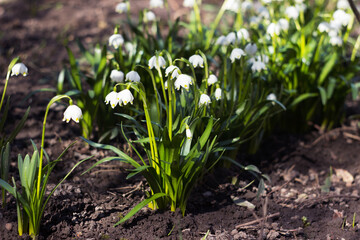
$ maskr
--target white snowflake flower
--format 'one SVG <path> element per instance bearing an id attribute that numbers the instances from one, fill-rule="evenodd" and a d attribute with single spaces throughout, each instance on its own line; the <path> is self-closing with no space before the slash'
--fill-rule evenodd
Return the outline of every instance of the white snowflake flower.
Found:
<path id="1" fill-rule="evenodd" d="M 203 58 L 199 55 L 196 54 L 194 55 L 189 58 L 189 61 L 193 66 L 195 68 L 199 66 L 202 68 L 204 67 L 204 62 Z"/>
<path id="2" fill-rule="evenodd" d="M 166 68 L 165 73 L 165 77 L 167 77 L 171 72 L 171 79 L 177 78 L 181 73 L 180 69 L 176 66 L 174 65 L 170 65 L 170 66 Z"/>
<path id="3" fill-rule="evenodd" d="M 227 46 L 228 44 L 228 43 L 225 36 L 224 35 L 220 35 L 222 36 L 218 37 L 218 39 L 217 39 L 215 44 L 218 45 Z"/>
<path id="4" fill-rule="evenodd" d="M 26 64 L 21 63 L 17 63 L 12 67 L 11 72 L 11 76 L 18 76 L 20 74 L 24 76 L 27 76 L 28 74 L 28 68 L 24 65 Z"/>
<path id="5" fill-rule="evenodd" d="M 244 51 L 245 51 L 247 55 L 251 55 L 252 56 L 256 54 L 257 50 L 257 45 L 254 43 L 255 44 L 249 43 L 245 46 Z"/>
<path id="6" fill-rule="evenodd" d="M 327 22 L 322 22 L 318 25 L 318 29 L 321 33 L 325 32 L 329 32 L 331 27 L 330 28 L 330 24 Z"/>
<path id="7" fill-rule="evenodd" d="M 169 89 L 168 88 L 168 81 L 165 81 L 164 86 L 165 90 Z"/>
<path id="8" fill-rule="evenodd" d="M 154 12 L 150 11 L 147 11 L 145 15 L 147 21 L 150 22 L 156 20 L 156 16 Z"/>
<path id="9" fill-rule="evenodd" d="M 214 92 L 216 100 L 221 100 L 222 98 L 222 89 L 220 88 L 216 88 L 215 93 Z"/>
<path id="10" fill-rule="evenodd" d="M 113 91 L 109 93 L 105 98 L 105 103 L 108 104 L 110 103 L 110 106 L 113 108 L 115 108 L 117 104 L 121 105 L 120 100 L 120 99 L 117 92 Z"/>
<path id="11" fill-rule="evenodd" d="M 190 129 L 188 125 L 186 123 L 186 135 L 187 139 L 190 139 L 188 140 L 192 139 L 192 134 Z"/>
<path id="12" fill-rule="evenodd" d="M 260 72 L 261 70 L 265 70 L 266 68 L 265 64 L 264 63 L 264 62 L 257 60 L 255 61 L 254 61 L 251 67 L 251 70 L 254 72 Z"/>
<path id="13" fill-rule="evenodd" d="M 110 36 L 109 41 L 109 45 L 115 47 L 113 48 L 118 49 L 120 45 L 121 46 L 124 42 L 124 37 L 123 39 L 122 35 L 118 34 L 112 34 L 114 35 Z"/>
<path id="14" fill-rule="evenodd" d="M 276 95 L 274 93 L 270 93 L 267 97 L 266 100 L 271 101 L 276 101 L 277 99 Z"/>
<path id="15" fill-rule="evenodd" d="M 282 18 L 278 20 L 278 24 L 281 30 L 283 31 L 287 31 L 289 28 L 289 23 L 287 19 L 283 18 Z"/>
<path id="16" fill-rule="evenodd" d="M 186 89 L 188 92 L 190 85 L 192 85 L 192 80 L 190 76 L 185 74 L 180 74 L 177 78 L 174 84 L 175 88 L 178 90 L 179 90 L 181 86 L 182 87 Z"/>
<path id="17" fill-rule="evenodd" d="M 337 10 L 333 13 L 333 19 L 336 21 L 340 22 L 343 26 L 347 26 L 349 23 L 351 19 L 351 15 L 345 12 L 344 10 L 339 9 Z"/>
<path id="18" fill-rule="evenodd" d="M 348 0 L 339 0 L 337 3 L 337 8 L 344 10 L 349 9 L 350 7 L 349 2 L 348 4 Z"/>
<path id="19" fill-rule="evenodd" d="M 226 45 L 233 44 L 235 44 L 236 40 L 236 36 L 235 32 L 230 32 L 226 37 Z"/>
<path id="20" fill-rule="evenodd" d="M 163 0 L 150 0 L 150 8 L 161 8 L 165 5 L 164 4 Z"/>
<path id="21" fill-rule="evenodd" d="M 257 10 L 259 17 L 263 18 L 264 19 L 268 19 L 270 18 L 270 14 L 267 8 L 263 6 L 259 6 L 261 7 L 257 8 Z"/>
<path id="22" fill-rule="evenodd" d="M 237 13 L 240 8 L 241 2 L 240 4 L 240 0 L 229 0 L 225 6 L 224 5 L 225 10 L 233 11 L 233 12 Z"/>
<path id="23" fill-rule="evenodd" d="M 140 75 L 135 71 L 131 71 L 127 73 L 126 76 L 125 80 L 127 81 L 136 82 L 140 82 Z"/>
<path id="24" fill-rule="evenodd" d="M 115 11 L 121 14 L 122 13 L 126 13 L 128 10 L 127 3 L 125 2 L 120 2 L 122 3 L 118 3 L 115 8 Z"/>
<path id="25" fill-rule="evenodd" d="M 243 12 L 249 11 L 253 9 L 253 5 L 252 1 L 247 0 L 241 3 L 241 8 Z"/>
<path id="26" fill-rule="evenodd" d="M 332 36 L 330 39 L 330 41 L 331 45 L 336 46 L 342 46 L 343 42 L 342 38 L 338 36 Z"/>
<path id="27" fill-rule="evenodd" d="M 241 28 L 237 33 L 237 37 L 239 41 L 242 39 L 244 39 L 248 41 L 250 39 L 250 35 L 247 29 L 243 28 Z"/>
<path id="28" fill-rule="evenodd" d="M 240 56 L 245 56 L 246 54 L 242 49 L 238 48 L 234 48 L 231 53 L 230 56 L 230 58 L 232 63 L 236 60 L 234 59 L 239 59 L 242 57 Z"/>
<path id="29" fill-rule="evenodd" d="M 274 35 L 279 35 L 281 30 L 280 26 L 276 23 L 270 23 L 268 27 L 267 28 L 267 34 L 268 34 L 272 37 L 276 36 Z"/>
<path id="30" fill-rule="evenodd" d="M 118 93 L 119 103 L 119 104 L 121 107 L 122 103 L 125 105 L 130 102 L 132 105 L 133 103 L 134 98 L 130 90 L 129 89 L 125 89 L 123 90 Z"/>
<path id="31" fill-rule="evenodd" d="M 299 12 L 297 8 L 293 6 L 290 6 L 286 8 L 285 13 L 286 14 L 288 18 L 297 19 L 299 16 Z"/>
<path id="32" fill-rule="evenodd" d="M 152 56 L 148 62 L 149 66 L 149 69 L 151 69 L 155 67 L 156 68 L 165 68 L 166 63 L 165 59 L 161 56 L 158 56 L 157 60 L 155 55 L 154 57 L 153 55 L 153 58 Z"/>
<path id="33" fill-rule="evenodd" d="M 123 82 L 124 80 L 124 73 L 121 71 L 115 69 L 111 71 L 110 77 L 112 81 L 117 82 Z"/>
<path id="34" fill-rule="evenodd" d="M 212 102 L 211 101 L 210 97 L 206 94 L 201 94 L 199 102 L 199 106 L 204 105 L 208 105 Z"/>
<path id="35" fill-rule="evenodd" d="M 66 121 L 68 123 L 71 119 L 77 123 L 79 123 L 79 120 L 82 119 L 82 111 L 78 106 L 74 105 L 69 105 L 65 111 L 64 114 L 63 121 Z"/>
<path id="36" fill-rule="evenodd" d="M 210 86 L 217 82 L 218 80 L 218 78 L 213 74 L 211 74 L 208 79 L 207 82 L 209 86 Z"/>
<path id="37" fill-rule="evenodd" d="M 194 6 L 195 2 L 195 0 L 184 0 L 183 3 L 184 8 L 185 7 L 189 7 L 190 8 Z"/>

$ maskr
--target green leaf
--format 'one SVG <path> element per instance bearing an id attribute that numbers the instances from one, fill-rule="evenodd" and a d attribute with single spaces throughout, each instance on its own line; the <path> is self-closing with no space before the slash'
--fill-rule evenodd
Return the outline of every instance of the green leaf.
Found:
<path id="1" fill-rule="evenodd" d="M 157 193 L 151 196 L 151 197 L 144 200 L 137 205 L 124 217 L 114 225 L 114 227 L 124 222 L 130 218 L 140 210 L 148 204 L 153 201 L 159 198 L 167 196 L 167 194 L 163 193 Z"/>
<path id="2" fill-rule="evenodd" d="M 318 85 L 320 85 L 321 86 L 324 81 L 335 65 L 338 57 L 338 56 L 336 52 L 332 54 L 330 58 L 322 69 L 321 73 L 318 80 Z"/>
<path id="3" fill-rule="evenodd" d="M 23 127 L 30 111 L 30 107 L 29 106 L 27 110 L 18 124 L 15 129 L 11 134 L 7 140 L 8 142 L 12 142 L 19 132 Z"/>
<path id="4" fill-rule="evenodd" d="M 303 94 L 302 94 L 299 96 L 290 104 L 288 108 L 291 108 L 295 106 L 301 102 L 309 98 L 316 97 L 319 95 L 316 93 L 305 93 Z"/>
<path id="5" fill-rule="evenodd" d="M 65 76 L 65 69 L 62 69 L 60 73 L 59 74 L 57 84 L 57 91 L 58 93 L 62 93 L 63 89 L 64 82 Z"/>
<path id="6" fill-rule="evenodd" d="M 80 78 L 80 74 L 76 63 L 76 60 L 72 52 L 69 47 L 66 47 L 68 53 L 70 65 L 71 67 L 71 72 L 70 72 L 72 79 L 73 80 L 76 87 L 79 91 L 82 91 L 82 87 Z"/>
<path id="7" fill-rule="evenodd" d="M 327 100 L 326 92 L 324 88 L 320 86 L 318 86 L 318 87 L 320 94 L 322 103 L 325 107 Z"/>

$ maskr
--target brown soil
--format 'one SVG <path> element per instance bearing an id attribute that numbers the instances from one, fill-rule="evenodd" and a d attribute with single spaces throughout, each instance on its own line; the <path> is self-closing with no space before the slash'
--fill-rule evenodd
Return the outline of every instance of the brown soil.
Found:
<path id="1" fill-rule="evenodd" d="M 94 159 L 79 166 L 67 181 L 57 190 L 47 206 L 42 223 L 40 239 L 201 239 L 208 232 L 207 239 L 257 239 L 263 234 L 266 239 L 360 239 L 360 199 L 359 195 L 360 175 L 360 138 L 356 121 L 347 121 L 343 126 L 323 135 L 315 131 L 304 136 L 278 135 L 267 138 L 257 154 L 252 156 L 239 154 L 238 159 L 241 163 L 254 164 L 271 177 L 271 182 L 266 183 L 266 192 L 257 199 L 255 184 L 243 189 L 252 179 L 238 169 L 216 169 L 194 191 L 189 200 L 188 209 L 184 217 L 179 212 L 142 210 L 125 224 L 113 228 L 116 222 L 144 198 L 147 187 L 142 177 L 126 180 L 128 166 L 115 162 L 103 165 L 85 176 L 80 175 L 96 160 L 110 153 L 86 147 L 78 137 L 81 133 L 78 125 L 61 122 L 63 106 L 52 107 L 47 125 L 46 150 L 51 157 L 55 157 L 74 140 L 79 140 L 58 165 L 52 174 L 49 189 L 55 185 L 77 161 L 91 155 L 95 155 Z M 11 175 L 18 179 L 15 159 L 17 154 L 32 153 L 30 138 L 39 144 L 41 136 L 41 126 L 46 105 L 53 95 L 49 93 L 39 93 L 22 102 L 31 91 L 54 86 L 58 74 L 67 58 L 63 43 L 68 39 L 71 46 L 76 45 L 72 42 L 77 36 L 89 45 L 101 41 L 105 43 L 119 17 L 114 11 L 117 1 L 106 0 L 100 1 L 54 1 L 50 0 L 16 1 L 4 2 L 0 0 L 0 69 L 4 76 L 8 64 L 13 57 L 20 56 L 29 68 L 29 77 L 11 78 L 7 95 L 11 95 L 12 111 L 9 117 L 11 124 L 19 120 L 27 107 L 31 105 L 31 112 L 24 128 L 13 143 L 12 154 Z M 0 208 L 0 239 L 21 239 L 17 234 L 16 206 L 13 198 L 9 197 L 5 208 Z M 255 205 L 255 210 L 235 204 L 233 198 L 241 198 Z M 351 113 L 359 113 L 358 103 L 348 102 Z M 133 11 L 147 5 L 147 1 L 135 1 Z M 355 178 L 347 183 L 346 172 Z M 325 184 L 327 176 L 331 180 L 329 185 Z M 239 185 L 230 183 L 235 179 Z"/>

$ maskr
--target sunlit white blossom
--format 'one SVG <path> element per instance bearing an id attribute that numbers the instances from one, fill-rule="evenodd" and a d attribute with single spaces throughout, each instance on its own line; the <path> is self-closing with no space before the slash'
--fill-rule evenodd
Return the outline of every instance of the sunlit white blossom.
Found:
<path id="1" fill-rule="evenodd" d="M 121 107 L 122 103 L 125 105 L 130 102 L 132 105 L 133 103 L 134 98 L 130 90 L 129 89 L 125 89 L 123 90 L 118 93 L 119 103 L 119 104 Z"/>
<path id="2" fill-rule="evenodd" d="M 266 68 L 265 64 L 264 63 L 264 62 L 257 60 L 253 62 L 251 68 L 252 71 L 254 72 L 258 71 L 256 72 L 260 72 L 261 70 L 265 70 Z"/>
<path id="3" fill-rule="evenodd" d="M 190 129 L 188 125 L 186 123 L 186 135 L 187 139 L 190 139 L 188 140 L 192 139 L 192 134 Z"/>
<path id="4" fill-rule="evenodd" d="M 20 74 L 24 76 L 27 76 L 28 72 L 28 68 L 24 65 L 26 64 L 21 63 L 17 63 L 12 67 L 11 72 L 11 76 L 18 76 Z"/>
<path id="5" fill-rule="evenodd" d="M 248 40 L 250 39 L 250 35 L 247 29 L 243 28 L 242 28 L 237 32 L 237 36 L 238 40 L 239 40 L 243 39 Z"/>
<path id="6" fill-rule="evenodd" d="M 257 25 L 261 22 L 261 18 L 257 16 L 251 16 L 249 20 L 251 26 L 252 25 Z"/>
<path id="7" fill-rule="evenodd" d="M 296 9 L 300 12 L 304 12 L 306 10 L 307 6 L 305 3 L 299 3 L 295 5 Z"/>
<path id="8" fill-rule="evenodd" d="M 252 1 L 247 0 L 241 3 L 241 10 L 244 12 L 251 10 L 253 8 L 253 4 Z"/>
<path id="9" fill-rule="evenodd" d="M 206 94 L 201 94 L 199 102 L 199 106 L 203 105 L 207 105 L 211 103 L 211 101 L 210 97 Z"/>
<path id="10" fill-rule="evenodd" d="M 165 90 L 169 89 L 168 88 L 168 81 L 165 81 L 164 86 Z"/>
<path id="11" fill-rule="evenodd" d="M 272 101 L 276 101 L 277 99 L 276 95 L 274 93 L 270 93 L 267 97 L 266 100 Z"/>
<path id="12" fill-rule="evenodd" d="M 340 30 L 341 30 L 342 26 L 342 22 L 338 20 L 334 19 L 332 19 L 329 24 L 330 26 L 330 31 L 334 31 L 336 32 Z"/>
<path id="13" fill-rule="evenodd" d="M 195 68 L 199 66 L 202 68 L 204 67 L 204 60 L 200 55 L 194 54 L 196 55 L 192 55 L 189 59 L 189 61 L 193 66 Z"/>
<path id="14" fill-rule="evenodd" d="M 287 31 L 289 28 L 289 23 L 287 19 L 283 18 L 282 18 L 278 20 L 278 24 L 281 30 L 283 31 Z"/>
<path id="15" fill-rule="evenodd" d="M 128 11 L 127 3 L 125 2 L 120 2 L 122 3 L 118 3 L 115 8 L 115 11 L 119 13 L 124 13 Z"/>
<path id="16" fill-rule="evenodd" d="M 285 13 L 286 14 L 288 18 L 297 19 L 299 15 L 299 12 L 297 8 L 293 6 L 290 6 L 286 8 Z"/>
<path id="17" fill-rule="evenodd" d="M 257 8 L 257 10 L 259 17 L 263 18 L 264 19 L 268 19 L 270 18 L 270 14 L 267 8 L 263 6 L 259 6 L 261 7 Z"/>
<path id="18" fill-rule="evenodd" d="M 217 38 L 219 39 L 217 39 L 215 44 L 218 45 L 227 46 L 228 44 L 226 37 L 227 36 L 221 35 L 221 36 Z"/>
<path id="19" fill-rule="evenodd" d="M 115 108 L 118 103 L 119 103 L 120 99 L 117 92 L 113 91 L 109 93 L 105 98 L 105 103 L 108 104 L 110 103 L 110 106 L 113 108 Z"/>
<path id="20" fill-rule="evenodd" d="M 147 11 L 145 15 L 147 21 L 150 22 L 155 20 L 156 18 L 156 17 L 155 13 L 151 11 Z"/>
<path id="21" fill-rule="evenodd" d="M 110 77 L 112 81 L 117 82 L 123 82 L 124 78 L 124 73 L 121 71 L 114 69 L 111 72 Z"/>
<path id="22" fill-rule="evenodd" d="M 176 66 L 174 65 L 170 65 L 170 66 L 166 68 L 165 73 L 166 78 L 171 72 L 171 79 L 178 77 L 181 73 L 180 69 Z"/>
<path id="23" fill-rule="evenodd" d="M 240 56 L 245 56 L 246 54 L 242 49 L 238 48 L 234 48 L 231 53 L 230 56 L 230 58 L 232 63 L 236 60 L 234 59 L 239 59 L 242 57 Z"/>
<path id="24" fill-rule="evenodd" d="M 235 32 L 230 32 L 226 37 L 226 39 L 227 45 L 232 44 L 234 44 L 236 41 L 236 36 Z"/>
<path id="25" fill-rule="evenodd" d="M 342 46 L 343 42 L 342 38 L 338 36 L 332 36 L 330 39 L 330 41 L 331 45 L 336 46 Z"/>
<path id="26" fill-rule="evenodd" d="M 65 111 L 64 114 L 63 121 L 66 121 L 68 123 L 71 119 L 77 123 L 79 123 L 79 120 L 82 119 L 82 111 L 78 106 L 74 105 L 69 105 Z"/>
<path id="27" fill-rule="evenodd" d="M 209 86 L 210 86 L 217 82 L 218 80 L 218 78 L 213 74 L 211 74 L 208 79 L 207 82 Z"/>
<path id="28" fill-rule="evenodd" d="M 247 55 L 255 55 L 255 54 L 257 51 L 257 45 L 254 43 L 249 43 L 245 46 L 244 51 L 245 51 Z"/>
<path id="29" fill-rule="evenodd" d="M 135 71 L 131 71 L 127 73 L 126 76 L 125 80 L 127 81 L 136 82 L 140 82 L 140 78 L 139 74 Z"/>
<path id="30" fill-rule="evenodd" d="M 222 89 L 220 88 L 216 88 L 214 95 L 215 95 L 216 100 L 218 100 L 222 99 Z"/>
<path id="31" fill-rule="evenodd" d="M 181 87 L 185 88 L 188 92 L 190 85 L 192 85 L 192 80 L 190 76 L 185 74 L 180 74 L 177 78 L 174 84 L 174 85 L 177 91 L 178 89 L 179 91 L 180 87 Z"/>
<path id="32" fill-rule="evenodd" d="M 344 10 L 339 9 L 337 10 L 333 13 L 333 19 L 336 21 L 340 22 L 343 26 L 347 26 L 349 23 L 351 19 L 351 15 L 345 12 Z"/>
<path id="33" fill-rule="evenodd" d="M 128 53 L 129 56 L 132 56 L 136 54 L 136 45 L 135 43 L 127 42 L 123 45 L 125 45 L 125 49 Z"/>
<path id="34" fill-rule="evenodd" d="M 190 7 L 190 8 L 194 6 L 196 0 L 184 0 L 183 2 L 183 6 L 186 7 Z"/>
<path id="35" fill-rule="evenodd" d="M 164 4 L 163 0 L 150 0 L 150 8 L 161 8 L 165 5 Z"/>
<path id="36" fill-rule="evenodd" d="M 330 30 L 330 24 L 327 22 L 321 22 L 318 26 L 318 30 L 323 33 L 324 32 L 329 32 Z"/>
<path id="37" fill-rule="evenodd" d="M 345 10 L 350 8 L 350 6 L 348 2 L 348 0 L 338 0 L 337 4 L 337 8 Z"/>
<path id="38" fill-rule="evenodd" d="M 235 12 L 239 12 L 238 11 L 240 7 L 240 0 L 228 0 L 225 6 L 223 7 L 227 10 Z"/>
<path id="39" fill-rule="evenodd" d="M 272 37 L 276 35 L 279 35 L 281 30 L 280 26 L 276 23 L 270 23 L 268 27 L 267 28 L 267 34 L 268 34 Z"/>
<path id="40" fill-rule="evenodd" d="M 165 68 L 166 63 L 165 59 L 161 56 L 157 56 L 159 57 L 157 59 L 156 56 L 152 56 L 154 57 L 151 57 L 149 61 L 148 60 L 149 69 L 151 69 L 155 67 L 156 68 Z"/>
<path id="41" fill-rule="evenodd" d="M 109 41 L 109 45 L 115 48 L 116 49 L 118 49 L 120 45 L 121 46 L 124 42 L 124 37 L 123 39 L 122 35 L 118 34 L 114 34 L 110 36 Z"/>

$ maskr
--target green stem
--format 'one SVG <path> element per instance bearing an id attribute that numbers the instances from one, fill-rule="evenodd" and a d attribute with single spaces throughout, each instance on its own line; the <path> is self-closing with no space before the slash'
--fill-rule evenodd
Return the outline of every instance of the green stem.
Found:
<path id="1" fill-rule="evenodd" d="M 201 37 L 202 39 L 202 32 L 203 34 L 201 21 L 200 10 L 196 0 L 194 2 L 194 5 L 193 5 L 195 16 L 197 29 L 198 33 Z"/>
<path id="2" fill-rule="evenodd" d="M 58 95 L 54 97 L 53 97 L 48 104 L 46 110 L 43 123 L 42 135 L 41 142 L 40 156 L 39 165 L 38 179 L 37 184 L 37 199 L 39 199 L 40 190 L 40 186 L 42 177 L 42 165 L 43 161 L 44 145 L 45 134 L 46 122 L 49 110 L 51 105 L 57 101 L 58 101 L 63 98 L 69 98 L 70 106 L 72 101 L 72 100 L 69 96 L 65 95 Z"/>
<path id="3" fill-rule="evenodd" d="M 354 46 L 354 48 L 351 55 L 351 61 L 354 62 L 356 55 L 357 51 L 359 50 L 360 44 L 360 35 L 359 35 Z"/>
<path id="4" fill-rule="evenodd" d="M 8 83 L 10 75 L 10 71 L 8 71 L 6 78 L 5 84 L 1 100 L 0 107 L 0 113 L 3 105 L 3 103 L 4 99 L 7 88 Z"/>

